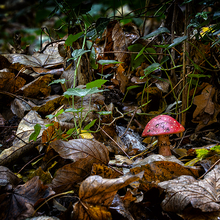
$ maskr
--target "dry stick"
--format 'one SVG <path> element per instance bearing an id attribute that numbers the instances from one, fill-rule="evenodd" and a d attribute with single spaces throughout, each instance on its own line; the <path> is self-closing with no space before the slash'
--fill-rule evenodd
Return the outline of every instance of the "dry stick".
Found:
<path id="1" fill-rule="evenodd" d="M 139 108 L 135 108 L 135 109 L 131 118 L 131 119 L 128 124 L 126 129 L 122 135 L 121 134 L 120 138 L 124 136 L 124 135 L 127 131 L 128 130 L 131 123 L 138 109 Z"/>
<path id="2" fill-rule="evenodd" d="M 213 169 L 215 165 L 217 165 L 220 161 L 220 159 L 216 161 L 204 174 L 200 177 L 197 179 L 202 179 L 205 175 Z"/>
<path id="3" fill-rule="evenodd" d="M 34 161 L 35 160 L 44 155 L 46 153 L 43 153 L 39 155 L 34 158 L 24 165 L 17 173 L 18 174 L 28 165 Z"/>
<path id="4" fill-rule="evenodd" d="M 218 144 L 220 144 L 220 141 L 215 140 L 210 138 L 204 137 L 201 138 L 205 140 L 206 140 L 217 143 Z"/>
<path id="5" fill-rule="evenodd" d="M 121 150 L 130 160 L 130 157 L 121 147 L 108 133 L 102 128 L 100 126 L 100 128 L 104 134 L 110 138 Z"/>

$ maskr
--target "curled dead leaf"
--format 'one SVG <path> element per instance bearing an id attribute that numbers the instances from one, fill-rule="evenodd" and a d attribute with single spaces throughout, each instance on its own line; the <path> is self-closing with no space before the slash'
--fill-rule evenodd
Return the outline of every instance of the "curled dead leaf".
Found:
<path id="1" fill-rule="evenodd" d="M 74 209 L 73 214 L 75 218 L 80 220 L 95 219 L 99 220 L 102 219 L 110 219 L 111 215 L 108 210 L 118 190 L 139 179 L 139 177 L 134 175 L 123 176 L 123 177 L 112 179 L 105 179 L 99 176 L 95 175 L 89 177 L 81 183 L 79 190 L 79 195 L 80 201 L 74 205 Z M 94 209 L 95 211 L 97 213 L 94 213 Z"/>
<path id="2" fill-rule="evenodd" d="M 188 207 L 192 207 L 192 214 L 197 208 L 202 212 L 201 215 L 206 213 L 219 212 L 220 208 L 220 199 L 219 201 L 220 195 L 220 166 L 216 166 L 212 171 L 205 175 L 204 180 L 196 180 L 194 177 L 185 175 L 181 176 L 176 179 L 162 182 L 157 184 L 166 191 L 166 196 L 162 203 L 162 207 L 165 211 L 169 211 L 174 212 L 186 214 L 185 209 Z M 198 219 L 203 219 L 199 218 L 197 215 Z"/>

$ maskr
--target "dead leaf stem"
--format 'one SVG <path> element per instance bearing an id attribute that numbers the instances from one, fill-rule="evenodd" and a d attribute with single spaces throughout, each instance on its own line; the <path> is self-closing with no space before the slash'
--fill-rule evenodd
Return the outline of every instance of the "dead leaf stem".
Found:
<path id="1" fill-rule="evenodd" d="M 121 150 L 130 160 L 130 157 L 121 147 L 108 133 L 102 128 L 100 126 L 100 128 L 104 134 L 110 138 L 119 148 L 120 150 L 121 148 Z"/>

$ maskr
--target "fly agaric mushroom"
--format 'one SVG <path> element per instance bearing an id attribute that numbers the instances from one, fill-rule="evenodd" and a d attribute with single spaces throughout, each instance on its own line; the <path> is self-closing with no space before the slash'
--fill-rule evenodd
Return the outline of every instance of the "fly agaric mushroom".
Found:
<path id="1" fill-rule="evenodd" d="M 173 118 L 167 115 L 158 115 L 149 121 L 144 130 L 142 134 L 142 137 L 151 136 L 158 136 L 158 138 L 159 154 L 160 154 L 164 156 L 168 156 L 172 155 L 170 150 L 170 146 L 169 135 L 172 134 L 176 134 L 185 131 L 185 128 L 178 122 Z"/>

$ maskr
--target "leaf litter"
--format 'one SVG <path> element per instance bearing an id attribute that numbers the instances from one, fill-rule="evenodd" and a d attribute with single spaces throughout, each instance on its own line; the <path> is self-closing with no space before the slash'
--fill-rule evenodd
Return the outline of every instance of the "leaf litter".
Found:
<path id="1" fill-rule="evenodd" d="M 191 60 L 194 73 L 186 75 L 188 81 L 195 80 L 188 86 L 188 117 L 191 119 L 186 122 L 186 128 L 194 128 L 181 136 L 175 135 L 171 137 L 172 151 L 173 155 L 166 157 L 158 154 L 158 150 L 152 143 L 155 139 L 147 138 L 143 141 L 141 134 L 148 121 L 157 115 L 165 113 L 175 117 L 185 101 L 180 101 L 178 96 L 186 86 L 180 87 L 178 82 L 166 73 L 172 69 L 179 70 L 182 66 L 181 59 L 172 56 L 173 65 L 168 64 L 168 51 L 172 48 L 183 51 L 178 47 L 186 42 L 187 36 L 177 37 L 172 42 L 169 40 L 170 32 L 169 28 L 162 27 L 140 38 L 140 31 L 134 23 L 121 24 L 118 20 L 106 21 L 106 28 L 100 38 L 95 39 L 93 48 L 82 49 L 82 43 L 80 37 L 84 37 L 83 32 L 71 33 L 69 40 L 65 37 L 58 42 L 44 43 L 42 50 L 30 55 L 15 48 L 14 53 L 0 55 L 1 66 L 0 75 L 0 103 L 2 107 L 0 116 L 2 144 L 0 158 L 0 182 L 1 190 L 0 197 L 1 219 L 22 219 L 46 215 L 63 219 L 201 219 L 216 219 L 219 215 L 219 186 L 218 143 L 218 129 L 214 125 L 218 123 L 219 103 L 218 98 L 219 94 L 218 87 L 212 83 L 203 82 L 201 86 L 197 86 L 196 78 L 201 80 L 205 77 L 203 69 L 209 69 L 203 63 L 210 64 L 210 46 L 196 45 L 206 55 L 196 54 Z M 202 156 L 196 155 L 194 146 L 208 150 Z M 9 138 L 6 134 L 7 126 L 15 132 Z M 165 44 L 159 44 L 161 34 Z M 181 75 L 176 71 L 176 75 L 181 83 Z M 214 141 L 214 147 L 207 146 Z M 91 54 L 96 51 L 92 61 Z M 215 128 L 209 132 L 210 125 Z M 198 178 L 206 172 L 203 179 Z M 219 82 L 213 75 L 213 81 Z M 73 53 L 70 47 L 75 47 Z M 195 46 L 191 52 L 195 53 Z M 54 79 L 58 83 L 51 83 Z M 93 62 L 93 68 L 89 65 Z M 11 121 L 14 116 L 15 122 Z"/>

